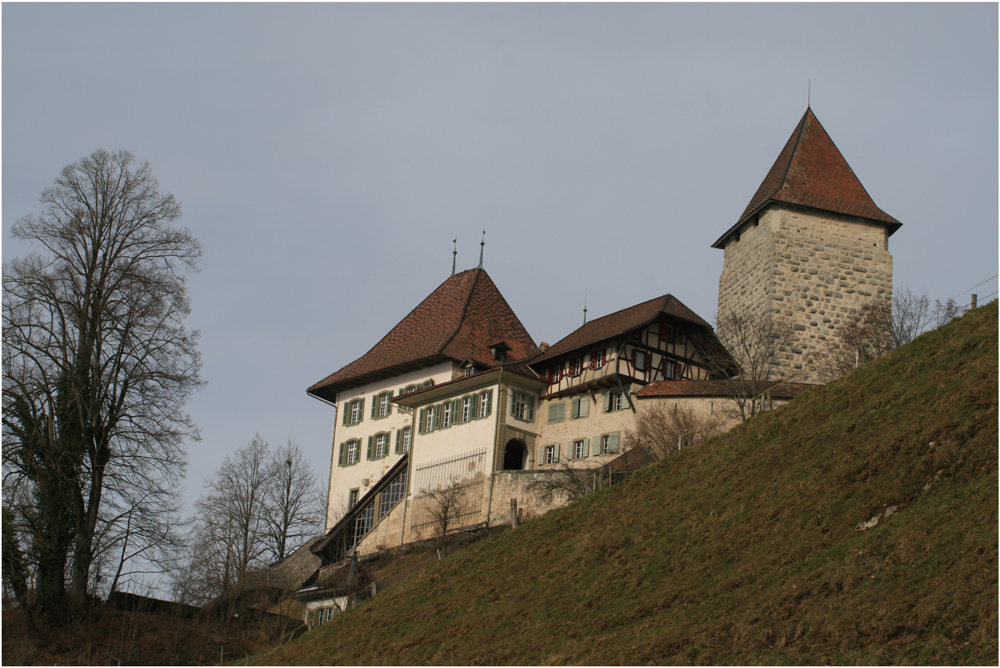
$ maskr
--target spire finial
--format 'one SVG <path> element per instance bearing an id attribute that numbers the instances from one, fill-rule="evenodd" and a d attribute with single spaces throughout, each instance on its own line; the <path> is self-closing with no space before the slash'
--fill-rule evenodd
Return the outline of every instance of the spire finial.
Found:
<path id="1" fill-rule="evenodd" d="M 807 109 L 811 108 L 811 78 L 810 78 L 806 81 L 808 81 L 807 86 Z"/>
<path id="2" fill-rule="evenodd" d="M 451 276 L 455 276 L 456 271 L 457 249 L 457 236 L 453 241 L 454 246 L 453 253 L 453 264 L 452 269 Z"/>
<path id="3" fill-rule="evenodd" d="M 483 269 L 483 257 L 485 242 L 485 228 L 482 233 L 483 234 L 481 244 L 481 250 L 479 264 L 479 269 Z"/>
<path id="4" fill-rule="evenodd" d="M 585 325 L 587 322 L 587 309 L 586 300 L 587 298 L 585 293 L 584 309 L 583 310 L 583 324 Z"/>

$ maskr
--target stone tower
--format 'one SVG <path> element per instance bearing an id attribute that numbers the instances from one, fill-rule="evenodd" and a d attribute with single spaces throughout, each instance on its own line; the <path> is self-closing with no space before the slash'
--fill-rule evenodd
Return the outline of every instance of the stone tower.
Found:
<path id="1" fill-rule="evenodd" d="M 800 373 L 811 353 L 822 356 L 851 316 L 866 302 L 892 295 L 892 259 L 888 249 L 888 239 L 902 224 L 877 207 L 809 107 L 740 218 L 712 246 L 724 250 L 724 267 L 720 278 L 718 311 L 720 320 L 734 310 L 755 316 L 769 313 L 793 329 L 792 345 L 783 353 L 780 374 L 786 378 Z"/>

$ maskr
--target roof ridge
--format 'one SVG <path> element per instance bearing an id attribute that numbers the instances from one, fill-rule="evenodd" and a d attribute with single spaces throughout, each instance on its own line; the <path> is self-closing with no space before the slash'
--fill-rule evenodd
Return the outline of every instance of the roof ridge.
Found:
<path id="1" fill-rule="evenodd" d="M 475 271 L 476 273 L 473 279 L 467 294 L 463 305 L 462 312 L 455 329 L 449 337 L 440 348 L 439 352 L 444 351 L 456 336 L 462 331 L 462 327 L 465 321 L 471 299 L 481 275 L 485 270 L 481 268 L 476 268 L 465 271 Z M 466 272 L 462 271 L 455 275 L 456 276 Z"/>
<path id="2" fill-rule="evenodd" d="M 803 131 L 808 117 L 811 112 L 811 108 L 807 106 L 807 109 L 800 121 L 797 128 L 794 141 L 786 164 L 779 183 L 775 190 L 767 199 L 771 198 L 782 190 L 788 177 L 788 173 L 793 163 L 801 141 Z M 751 211 L 744 219 L 754 214 Z M 819 122 L 813 113 L 813 119 Z M 758 206 L 757 211 L 762 207 Z"/>

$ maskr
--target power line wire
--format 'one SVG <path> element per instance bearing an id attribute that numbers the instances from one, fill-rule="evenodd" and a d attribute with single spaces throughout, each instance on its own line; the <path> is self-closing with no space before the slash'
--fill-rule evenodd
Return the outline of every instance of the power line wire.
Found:
<path id="1" fill-rule="evenodd" d="M 993 277 L 989 278 L 974 286 L 964 291 L 959 293 L 949 299 L 954 299 L 986 283 L 994 279 L 998 278 L 999 274 Z"/>

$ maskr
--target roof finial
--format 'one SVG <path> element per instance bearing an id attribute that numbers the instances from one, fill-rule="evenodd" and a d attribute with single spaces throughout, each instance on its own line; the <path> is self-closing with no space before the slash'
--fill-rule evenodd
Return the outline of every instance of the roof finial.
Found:
<path id="1" fill-rule="evenodd" d="M 451 276 L 455 276 L 456 271 L 457 249 L 457 237 L 453 240 L 453 244 L 455 244 L 453 252 L 453 265 L 452 269 Z"/>
<path id="2" fill-rule="evenodd" d="M 585 296 L 585 300 L 583 312 L 583 324 L 585 325 L 587 322 L 587 312 L 586 297 L 586 293 Z"/>
<path id="3" fill-rule="evenodd" d="M 808 81 L 807 88 L 807 108 L 808 110 L 811 106 L 811 78 L 810 78 L 806 81 Z"/>
<path id="4" fill-rule="evenodd" d="M 479 269 L 483 269 L 483 255 L 485 243 L 485 228 L 482 233 L 483 235 L 481 245 L 481 250 L 479 264 Z"/>

